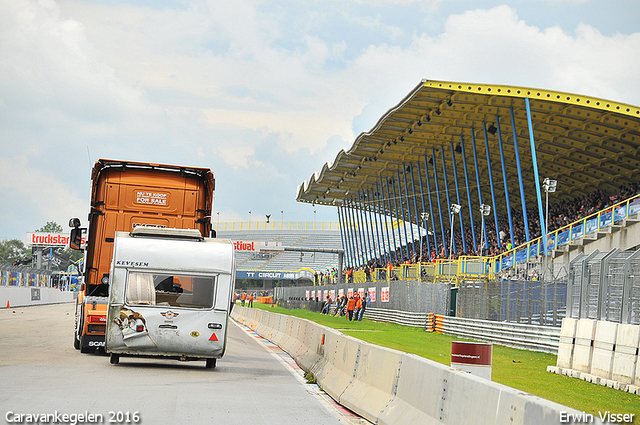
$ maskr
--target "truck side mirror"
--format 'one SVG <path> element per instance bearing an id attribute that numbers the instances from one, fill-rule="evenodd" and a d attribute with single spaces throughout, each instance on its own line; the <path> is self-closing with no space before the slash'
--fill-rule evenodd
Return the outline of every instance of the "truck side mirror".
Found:
<path id="1" fill-rule="evenodd" d="M 81 250 L 82 238 L 82 229 L 78 227 L 76 227 L 71 230 L 69 242 L 69 248 L 77 250 Z"/>

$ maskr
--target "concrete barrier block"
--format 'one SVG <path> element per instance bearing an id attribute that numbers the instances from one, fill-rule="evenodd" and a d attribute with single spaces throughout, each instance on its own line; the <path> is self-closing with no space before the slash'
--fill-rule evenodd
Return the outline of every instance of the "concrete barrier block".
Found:
<path id="1" fill-rule="evenodd" d="M 299 344 L 298 338 L 298 330 L 300 322 L 300 319 L 292 316 L 288 316 L 286 321 L 285 334 L 286 334 L 281 343 L 280 346 L 283 350 L 290 354 L 294 353 L 297 348 Z"/>
<path id="2" fill-rule="evenodd" d="M 572 364 L 571 368 L 579 372 L 589 373 L 591 365 L 593 350 L 593 341 L 595 337 L 596 325 L 597 321 L 589 319 L 580 319 L 577 325 L 574 350 Z"/>
<path id="3" fill-rule="evenodd" d="M 273 328 L 274 330 L 274 337 L 273 342 L 280 346 L 282 342 L 286 336 L 285 331 L 286 333 L 286 316 L 282 315 L 277 315 L 276 319 L 275 319 Z"/>
<path id="4" fill-rule="evenodd" d="M 636 365 L 635 376 L 633 381 L 633 385 L 638 386 L 640 386 L 640 358 L 639 358 L 637 359 L 636 360 Z"/>
<path id="5" fill-rule="evenodd" d="M 327 333 L 325 337 L 325 344 L 328 346 L 325 350 L 326 363 L 322 370 L 316 375 L 317 381 L 321 388 L 337 401 L 340 402 L 340 397 L 353 379 L 358 358 L 361 342 L 353 338 L 340 333 L 336 334 L 332 333 Z"/>
<path id="6" fill-rule="evenodd" d="M 329 359 L 326 354 L 334 349 L 330 341 L 335 341 L 341 333 L 338 331 L 318 325 L 318 338 L 315 358 L 304 359 L 305 364 L 309 364 L 308 369 L 313 373 L 316 378 L 323 375 L 325 368 L 330 366 Z M 314 356 L 313 354 L 309 354 L 308 357 Z"/>
<path id="7" fill-rule="evenodd" d="M 448 393 L 447 380 L 451 369 L 446 366 L 418 356 L 404 353 L 402 357 L 397 389 L 395 397 L 381 413 L 378 420 L 378 424 L 405 424 L 409 425 L 428 424 L 440 424 L 443 411 L 440 405 L 441 398 Z"/>
<path id="8" fill-rule="evenodd" d="M 62 291 L 57 288 L 45 287 L 6 286 L 0 286 L 0 308 L 5 308 L 8 301 L 11 308 L 17 307 L 46 304 L 52 304 L 74 302 L 74 293 L 69 291 Z"/>
<path id="9" fill-rule="evenodd" d="M 562 322 L 558 349 L 557 366 L 563 368 L 571 368 L 573 357 L 575 338 L 578 320 L 570 318 L 564 318 Z"/>
<path id="10" fill-rule="evenodd" d="M 306 347 L 306 351 L 299 354 L 297 358 L 298 364 L 304 369 L 310 371 L 315 374 L 314 370 L 318 370 L 315 366 L 320 362 L 324 355 L 324 349 L 325 347 L 323 339 L 324 329 L 325 328 L 312 322 L 307 322 L 303 341 L 303 345 Z"/>
<path id="11" fill-rule="evenodd" d="M 375 423 L 381 412 L 395 396 L 402 357 L 401 352 L 365 343 L 361 343 L 353 380 L 340 397 L 340 403 L 346 407 L 356 412 L 368 420 Z"/>
<path id="12" fill-rule="evenodd" d="M 611 378 L 616 381 L 627 384 L 634 383 L 634 376 L 638 360 L 638 349 L 640 345 L 640 325 L 619 324 L 617 331 Z"/>
<path id="13" fill-rule="evenodd" d="M 479 424 L 542 424 L 561 423 L 563 413 L 581 414 L 579 412 L 540 398 L 434 362 L 414 355 L 403 354 L 396 396 L 382 412 L 378 424 Z"/>
<path id="14" fill-rule="evenodd" d="M 556 366 L 547 366 L 547 372 L 548 372 L 556 374 L 562 374 L 562 369 Z"/>
<path id="15" fill-rule="evenodd" d="M 611 373 L 613 365 L 614 353 L 614 349 L 616 342 L 618 323 L 603 321 L 598 321 L 596 324 L 596 330 L 593 345 L 593 351 L 590 372 L 593 375 L 606 379 L 611 379 Z"/>

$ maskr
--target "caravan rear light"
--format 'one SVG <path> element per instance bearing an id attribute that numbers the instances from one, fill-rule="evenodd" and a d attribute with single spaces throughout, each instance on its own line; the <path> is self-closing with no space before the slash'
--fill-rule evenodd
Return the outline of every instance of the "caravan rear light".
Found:
<path id="1" fill-rule="evenodd" d="M 140 324 L 139 323 L 136 327 L 136 331 L 139 332 L 143 332 L 144 330 L 144 325 Z"/>

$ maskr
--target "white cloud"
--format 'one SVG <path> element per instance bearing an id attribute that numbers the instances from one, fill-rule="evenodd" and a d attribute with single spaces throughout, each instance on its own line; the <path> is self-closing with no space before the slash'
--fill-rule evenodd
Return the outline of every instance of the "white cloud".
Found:
<path id="1" fill-rule="evenodd" d="M 88 196 L 89 186 L 85 184 L 85 193 L 78 193 L 72 190 L 66 182 L 60 180 L 56 174 L 55 170 L 47 170 L 33 164 L 25 157 L 19 157 L 12 160 L 0 158 L 0 193 L 5 201 L 0 208 L 0 216 L 4 220 L 10 220 L 10 225 L 14 226 L 19 223 L 22 227 L 18 232 L 25 232 L 34 231 L 44 225 L 49 221 L 55 221 L 65 229 L 70 218 L 75 217 L 80 217 L 84 224 L 88 213 L 88 204 L 81 196 Z M 19 234 L 15 238 L 22 238 Z"/>
<path id="2" fill-rule="evenodd" d="M 212 167 L 226 182 L 219 186 L 220 207 L 232 216 L 260 198 L 291 211 L 295 187 L 335 156 L 340 148 L 349 148 L 356 134 L 371 129 L 383 113 L 399 102 L 422 78 L 525 86 L 580 93 L 640 105 L 640 83 L 634 74 L 640 67 L 640 33 L 605 35 L 597 28 L 583 24 L 569 31 L 558 26 L 535 27 L 513 7 L 462 9 L 447 17 L 440 33 L 429 33 L 425 24 L 439 18 L 445 2 L 380 1 L 335 2 L 332 8 L 321 2 L 192 1 L 172 6 L 142 7 L 135 3 L 15 0 L 0 3 L 0 163 L 24 178 L 7 186 L 0 183 L 0 199 L 18 199 L 17 208 L 1 210 L 5 221 L 23 222 L 25 208 L 37 210 L 39 221 L 44 213 L 28 188 L 40 181 L 52 182 L 57 202 L 68 199 L 74 208 L 84 208 L 88 187 L 87 149 L 91 156 Z M 56 214 L 68 216 L 68 206 L 55 205 Z M 446 2 L 447 9 L 471 2 Z M 81 178 L 69 164 L 83 169 Z M 261 198 L 270 186 L 275 193 Z M 0 237 L 12 227 L 0 227 Z M 252 180 L 245 175 L 260 172 Z M 405 20 L 404 12 L 416 14 Z"/>

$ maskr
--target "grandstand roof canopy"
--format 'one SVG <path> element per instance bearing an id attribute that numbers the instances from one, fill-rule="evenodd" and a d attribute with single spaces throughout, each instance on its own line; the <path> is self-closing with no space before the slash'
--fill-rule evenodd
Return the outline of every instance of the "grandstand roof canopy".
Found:
<path id="1" fill-rule="evenodd" d="M 297 201 L 317 204 L 341 206 L 345 200 L 372 189 L 384 179 L 388 182 L 399 176 L 402 181 L 405 170 L 414 175 L 415 164 L 421 168 L 420 178 L 412 182 L 408 176 L 408 192 L 421 193 L 419 183 L 427 192 L 426 166 L 431 180 L 431 193 L 435 192 L 434 169 L 440 181 L 439 192 L 455 190 L 455 178 L 459 179 L 460 197 L 465 186 L 464 160 L 467 164 L 468 185 L 474 195 L 476 188 L 476 164 L 483 196 L 488 197 L 492 180 L 500 195 L 496 194 L 497 210 L 506 212 L 502 166 L 505 170 L 509 195 L 514 199 L 520 199 L 519 183 L 514 136 L 517 140 L 524 192 L 528 205 L 535 206 L 536 190 L 533 163 L 536 156 L 540 181 L 546 177 L 558 180 L 558 192 L 550 199 L 550 203 L 568 200 L 599 189 L 614 193 L 622 184 L 640 179 L 640 108 L 616 102 L 580 95 L 521 87 L 424 80 L 398 104 L 383 115 L 372 130 L 359 134 L 349 151 L 340 150 L 332 164 L 328 163 L 298 188 Z M 535 148 L 535 153 L 531 148 L 526 102 L 529 98 Z M 488 162 L 491 162 L 492 179 L 489 173 Z M 521 203 L 516 200 L 511 202 L 512 207 Z"/>

